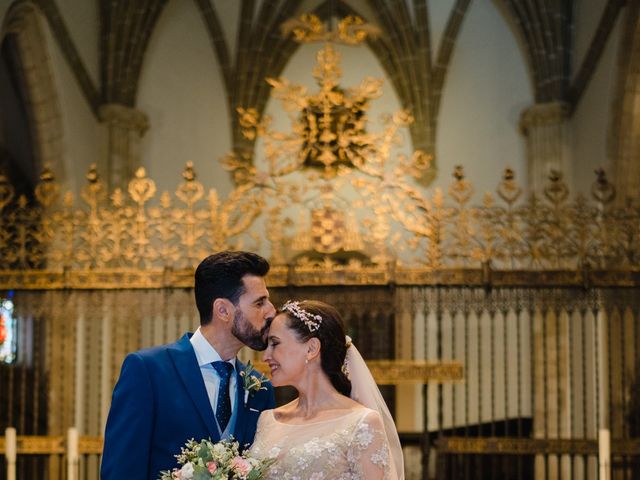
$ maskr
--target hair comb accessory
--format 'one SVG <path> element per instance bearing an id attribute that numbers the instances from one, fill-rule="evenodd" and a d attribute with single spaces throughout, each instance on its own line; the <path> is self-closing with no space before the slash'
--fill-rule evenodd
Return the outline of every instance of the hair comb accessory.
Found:
<path id="1" fill-rule="evenodd" d="M 349 357 L 348 353 L 348 349 L 352 346 L 352 340 L 349 336 L 345 336 L 345 344 L 347 351 L 347 355 L 346 353 L 345 358 L 341 368 L 342 373 L 350 380 L 350 375 L 348 357 Z"/>
<path id="2" fill-rule="evenodd" d="M 291 313 L 295 317 L 304 323 L 305 323 L 310 332 L 313 332 L 319 329 L 320 325 L 322 322 L 322 317 L 319 315 L 314 315 L 300 307 L 298 301 L 288 301 L 283 305 L 282 310 Z"/>

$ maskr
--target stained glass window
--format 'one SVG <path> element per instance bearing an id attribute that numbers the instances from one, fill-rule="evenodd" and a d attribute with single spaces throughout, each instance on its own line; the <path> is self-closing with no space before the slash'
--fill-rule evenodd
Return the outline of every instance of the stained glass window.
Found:
<path id="1" fill-rule="evenodd" d="M 13 315 L 14 305 L 10 297 L 0 297 L 0 363 L 11 364 L 15 362 L 16 358 L 16 349 L 17 345 L 16 330 L 16 320 Z"/>

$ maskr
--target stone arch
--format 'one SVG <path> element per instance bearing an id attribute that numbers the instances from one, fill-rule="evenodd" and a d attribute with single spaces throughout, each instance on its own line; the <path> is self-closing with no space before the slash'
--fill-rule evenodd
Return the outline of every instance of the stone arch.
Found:
<path id="1" fill-rule="evenodd" d="M 637 201 L 640 197 L 640 44 L 640 7 L 633 1 L 629 6 L 629 10 L 623 30 L 622 38 L 619 49 L 619 62 L 617 92 L 613 109 L 612 127 L 610 135 L 609 154 L 612 173 L 616 188 L 618 201 L 624 203 L 629 197 Z"/>
<path id="2" fill-rule="evenodd" d="M 59 181 L 64 180 L 62 120 L 57 91 L 55 87 L 43 26 L 44 18 L 37 6 L 27 1 L 17 1 L 9 8 L 0 31 L 0 47 L 15 58 L 13 76 L 14 84 L 21 94 L 20 102 L 24 113 L 27 132 L 24 132 L 31 146 L 31 159 L 27 169 L 25 181 L 33 187 L 42 168 L 46 165 L 50 166 Z M 11 155 L 3 147 L 2 155 L 10 168 L 17 166 L 11 164 Z M 3 138 L 3 129 L 0 129 L 0 146 L 5 146 L 7 139 Z"/>

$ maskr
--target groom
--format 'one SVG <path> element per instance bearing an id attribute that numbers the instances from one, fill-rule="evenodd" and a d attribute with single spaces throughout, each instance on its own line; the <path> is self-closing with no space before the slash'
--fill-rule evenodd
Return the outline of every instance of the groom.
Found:
<path id="1" fill-rule="evenodd" d="M 125 358 L 119 379 L 114 389 L 106 429 L 100 479 L 157 479 L 160 471 L 177 467 L 176 456 L 187 440 L 209 438 L 214 442 L 231 436 L 243 446 L 253 441 L 260 411 L 274 407 L 274 393 L 270 383 L 262 390 L 246 390 L 242 375 L 245 367 L 235 356 L 244 344 L 259 351 L 266 349 L 266 331 L 275 314 L 264 280 L 269 268 L 268 262 L 258 255 L 246 252 L 222 252 L 206 257 L 195 271 L 195 298 L 200 317 L 200 326 L 194 334 L 187 333 L 176 343 L 131 353 Z"/>

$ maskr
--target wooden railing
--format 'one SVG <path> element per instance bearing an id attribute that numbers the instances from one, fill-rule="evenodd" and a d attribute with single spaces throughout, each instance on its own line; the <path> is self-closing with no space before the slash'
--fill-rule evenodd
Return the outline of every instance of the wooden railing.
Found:
<path id="1" fill-rule="evenodd" d="M 69 428 L 66 436 L 17 436 L 15 427 L 5 429 L 5 436 L 0 438 L 0 453 L 5 455 L 6 460 L 7 480 L 16 480 L 16 464 L 18 455 L 64 455 L 66 459 L 67 480 L 79 480 L 78 468 L 80 456 L 88 454 L 101 454 L 103 447 L 103 437 L 79 436 L 76 428 Z"/>
<path id="2" fill-rule="evenodd" d="M 611 454 L 636 455 L 640 450 L 640 440 L 636 439 L 628 441 L 610 439 L 608 430 L 601 430 L 598 440 L 552 439 L 505 438 L 476 438 L 442 437 L 436 441 L 436 447 L 439 454 L 528 454 L 532 455 L 573 453 L 597 456 L 601 478 L 610 478 Z M 4 437 L 0 437 L 0 453 L 6 457 L 7 480 L 16 480 L 16 464 L 18 455 L 64 455 L 66 459 L 66 480 L 79 480 L 79 460 L 81 455 L 102 454 L 103 444 L 103 437 L 89 436 L 79 436 L 76 428 L 69 428 L 66 436 L 17 436 L 15 428 L 6 428 Z"/>

